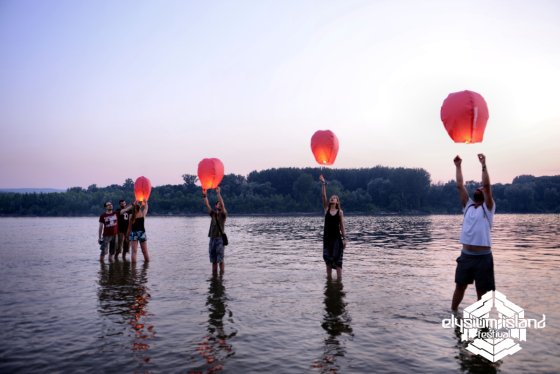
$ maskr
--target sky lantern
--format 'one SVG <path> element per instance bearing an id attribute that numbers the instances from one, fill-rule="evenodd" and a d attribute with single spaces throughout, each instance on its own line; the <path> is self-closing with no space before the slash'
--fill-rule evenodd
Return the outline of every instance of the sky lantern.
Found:
<path id="1" fill-rule="evenodd" d="M 473 143 L 482 142 L 485 129 L 489 116 L 487 104 L 482 96 L 475 92 L 466 90 L 460 92 L 450 93 L 443 103 L 441 109 L 441 119 L 450 137 L 457 143 Z"/>
<path id="2" fill-rule="evenodd" d="M 311 139 L 311 148 L 315 158 L 317 162 L 321 165 L 332 165 L 335 161 L 338 152 L 339 146 L 338 138 L 336 136 L 332 131 L 328 130 L 319 130 L 314 133 Z"/>
<path id="3" fill-rule="evenodd" d="M 203 190 L 213 189 L 218 187 L 224 176 L 224 166 L 220 159 L 214 158 L 205 158 L 199 162 L 198 167 L 198 177 L 200 181 Z"/>
<path id="4" fill-rule="evenodd" d="M 149 179 L 143 176 L 139 176 L 136 180 L 134 184 L 134 192 L 136 200 L 144 202 L 148 200 L 151 192 L 151 183 Z"/>

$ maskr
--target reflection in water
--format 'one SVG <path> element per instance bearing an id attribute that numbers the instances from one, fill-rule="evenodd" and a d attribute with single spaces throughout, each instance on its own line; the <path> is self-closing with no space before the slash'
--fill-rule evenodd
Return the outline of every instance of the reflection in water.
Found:
<path id="1" fill-rule="evenodd" d="M 198 345 L 196 349 L 198 353 L 205 361 L 204 367 L 208 373 L 213 373 L 224 369 L 225 360 L 229 357 L 235 354 L 233 347 L 229 342 L 238 332 L 230 326 L 234 323 L 232 311 L 228 309 L 228 298 L 226 293 L 222 275 L 214 274 L 209 280 L 209 287 L 206 305 L 208 309 L 208 324 L 207 329 L 208 333 Z M 226 332 L 229 328 L 230 332 Z"/>
<path id="2" fill-rule="evenodd" d="M 314 363 L 311 367 L 319 369 L 323 372 L 334 373 L 340 368 L 337 362 L 338 358 L 345 356 L 346 352 L 343 340 L 342 343 L 339 338 L 343 333 L 353 337 L 353 331 L 351 325 L 351 318 L 346 310 L 347 303 L 344 300 L 345 294 L 342 281 L 327 279 L 325 288 L 324 298 L 325 311 L 323 316 L 322 327 L 326 331 L 327 335 L 324 341 L 324 352 L 321 360 Z"/>
<path id="3" fill-rule="evenodd" d="M 458 361 L 461 371 L 465 373 L 495 374 L 500 372 L 500 366 L 503 361 L 498 361 L 494 363 L 486 359 L 479 355 L 476 355 L 468 351 L 466 348 L 469 342 L 467 341 L 461 341 L 461 336 L 460 327 L 455 327 L 455 334 L 457 338 L 457 342 L 456 346 L 458 350 L 458 355 L 455 357 Z"/>
<path id="4" fill-rule="evenodd" d="M 99 287 L 98 291 L 99 305 L 99 314 L 112 323 L 103 325 L 102 338 L 110 340 L 109 337 L 127 334 L 131 339 L 131 350 L 138 353 L 140 361 L 146 363 L 150 362 L 148 351 L 150 347 L 149 342 L 155 335 L 154 326 L 149 323 L 149 314 L 147 308 L 150 297 L 149 290 L 146 285 L 149 263 L 145 262 L 139 272 L 135 264 L 125 261 L 106 264 L 102 263 L 99 275 Z M 118 330 L 123 327 L 122 331 Z M 113 317 L 121 317 L 116 319 Z"/>
<path id="5" fill-rule="evenodd" d="M 346 313 L 350 315 L 353 336 L 343 332 L 336 336 L 337 326 L 324 317 L 338 315 L 344 321 L 345 313 L 329 312 L 332 297 L 325 295 L 325 281 L 320 250 L 322 217 L 297 217 L 276 215 L 272 217 L 232 217 L 229 230 L 234 238 L 229 259 L 232 271 L 225 273 L 221 291 L 211 284 L 207 258 L 200 253 L 207 244 L 207 217 L 152 217 L 150 225 L 159 242 L 158 260 L 149 263 L 148 282 L 140 261 L 135 269 L 122 262 L 100 266 L 84 249 L 83 238 L 91 235 L 91 218 L 0 218 L 0 324 L 4 338 L 0 342 L 0 373 L 55 372 L 177 373 L 206 372 L 210 366 L 197 349 L 212 348 L 217 361 L 229 353 L 219 345 L 219 328 L 226 337 L 237 327 L 238 334 L 224 343 L 232 345 L 235 355 L 225 359 L 223 373 L 321 373 L 325 361 L 336 358 L 337 373 L 461 373 L 474 372 L 559 373 L 560 363 L 560 321 L 560 240 L 560 215 L 498 215 L 493 231 L 496 278 L 499 290 L 526 310 L 551 320 L 545 329 L 531 330 L 523 350 L 505 358 L 499 368 L 466 351 L 452 330 L 440 327 L 449 310 L 462 215 L 408 217 L 368 216 L 346 216 L 350 240 L 345 257 L 344 297 Z M 137 340 L 134 327 L 136 295 L 154 295 L 138 303 L 140 324 L 155 324 L 156 337 Z M 147 351 L 131 351 L 135 342 L 149 344 Z M 477 300 L 474 290 L 466 295 L 465 306 Z M 528 237 L 521 241 L 523 223 L 529 226 Z M 138 360 L 141 355 L 152 357 L 150 364 Z M 229 322 L 228 310 L 232 310 L 235 322 Z M 336 357 L 337 348 L 345 355 Z"/>

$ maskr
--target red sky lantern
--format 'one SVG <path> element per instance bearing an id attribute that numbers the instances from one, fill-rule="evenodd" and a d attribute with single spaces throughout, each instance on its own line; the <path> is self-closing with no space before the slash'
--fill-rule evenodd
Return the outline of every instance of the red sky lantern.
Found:
<path id="1" fill-rule="evenodd" d="M 218 187 L 224 176 L 224 165 L 219 159 L 215 158 L 205 158 L 199 162 L 198 167 L 198 177 L 200 181 L 203 190 L 213 189 Z"/>
<path id="2" fill-rule="evenodd" d="M 441 119 L 450 137 L 457 143 L 473 143 L 482 142 L 485 129 L 489 116 L 487 104 L 482 96 L 475 92 L 466 90 L 460 92 L 450 93 L 443 103 L 441 109 Z"/>
<path id="3" fill-rule="evenodd" d="M 332 165 L 335 161 L 338 151 L 339 147 L 339 143 L 337 137 L 332 131 L 328 130 L 319 130 L 314 133 L 311 139 L 311 148 L 315 158 L 317 162 L 321 165 Z"/>
<path id="4" fill-rule="evenodd" d="M 136 179 L 134 186 L 134 191 L 135 197 L 137 201 L 142 201 L 144 202 L 148 200 L 151 192 L 151 183 L 149 179 L 143 176 L 141 176 Z"/>

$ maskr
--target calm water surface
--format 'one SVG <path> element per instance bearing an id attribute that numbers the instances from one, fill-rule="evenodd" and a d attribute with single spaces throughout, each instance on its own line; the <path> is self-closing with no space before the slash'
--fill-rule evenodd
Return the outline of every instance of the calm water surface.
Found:
<path id="1" fill-rule="evenodd" d="M 97 218 L 0 218 L 0 373 L 111 372 L 195 373 L 210 372 L 332 373 L 411 372 L 441 373 L 464 372 L 560 373 L 560 248 L 558 215 L 496 215 L 494 231 L 494 255 L 497 289 L 525 310 L 525 317 L 541 319 L 546 314 L 546 329 L 529 329 L 521 351 L 494 364 L 469 353 L 454 330 L 441 328 L 442 318 L 449 318 L 461 216 L 384 217 L 348 216 L 346 221 L 350 242 L 344 256 L 343 282 L 326 281 L 321 246 L 322 217 L 230 217 L 226 227 L 231 243 L 226 249 L 226 271 L 223 277 L 213 277 L 207 254 L 209 217 L 148 218 L 146 224 L 152 261 L 145 265 L 140 254 L 136 266 L 128 262 L 98 263 Z M 462 307 L 476 301 L 475 288 L 469 287 Z"/>

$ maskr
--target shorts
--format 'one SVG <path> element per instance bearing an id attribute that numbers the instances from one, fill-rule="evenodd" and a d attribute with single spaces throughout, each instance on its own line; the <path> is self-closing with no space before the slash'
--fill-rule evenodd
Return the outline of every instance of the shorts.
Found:
<path id="1" fill-rule="evenodd" d="M 335 268 L 342 268 L 343 258 L 343 245 L 341 237 L 333 240 L 328 241 L 324 241 L 323 254 L 323 258 L 326 265 Z"/>
<path id="2" fill-rule="evenodd" d="M 101 256 L 105 256 L 107 253 L 107 248 L 109 248 L 109 255 L 111 256 L 115 254 L 117 247 L 117 236 L 115 235 L 113 236 L 103 236 L 103 239 L 101 245 L 100 243 Z"/>
<path id="3" fill-rule="evenodd" d="M 147 241 L 147 237 L 145 231 L 131 231 L 130 235 L 129 236 L 129 241 L 138 241 L 143 242 Z"/>
<path id="4" fill-rule="evenodd" d="M 470 284 L 475 283 L 476 289 L 479 294 L 484 294 L 489 291 L 494 291 L 495 289 L 493 258 L 492 254 L 480 255 L 470 255 L 462 253 L 456 260 L 457 264 L 455 276 L 455 282 L 458 284 Z"/>
<path id="5" fill-rule="evenodd" d="M 211 263 L 219 263 L 223 262 L 224 256 L 224 248 L 223 241 L 221 237 L 212 237 L 214 238 L 210 238 L 209 245 L 209 258 Z"/>

